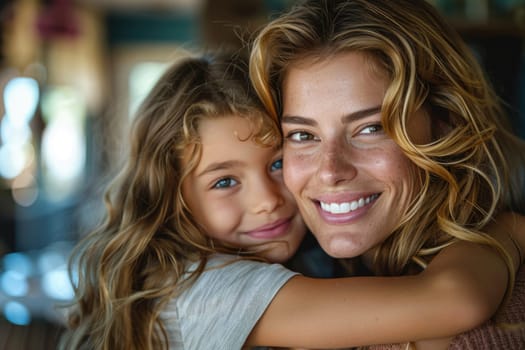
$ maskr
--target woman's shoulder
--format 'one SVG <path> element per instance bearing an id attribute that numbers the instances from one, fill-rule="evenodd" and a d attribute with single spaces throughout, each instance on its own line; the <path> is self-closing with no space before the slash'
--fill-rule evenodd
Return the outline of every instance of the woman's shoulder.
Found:
<path id="1" fill-rule="evenodd" d="M 525 348 L 525 265 L 522 265 L 516 277 L 513 293 L 510 298 L 497 313 L 494 317 L 482 325 L 474 329 L 456 336 L 452 341 L 448 350 L 456 350 L 474 349 L 478 350 L 499 349 L 503 349 L 516 350 Z"/>

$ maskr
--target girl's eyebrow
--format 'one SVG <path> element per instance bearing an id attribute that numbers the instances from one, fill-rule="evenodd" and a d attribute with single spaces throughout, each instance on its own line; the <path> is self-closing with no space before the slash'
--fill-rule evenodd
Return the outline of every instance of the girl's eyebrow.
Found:
<path id="1" fill-rule="evenodd" d="M 220 162 L 215 162 L 210 164 L 204 169 L 199 173 L 198 172 L 197 177 L 199 177 L 207 174 L 213 172 L 221 170 L 230 169 L 234 167 L 242 165 L 241 164 L 241 162 L 236 160 L 232 160 L 228 161 Z"/>
<path id="2" fill-rule="evenodd" d="M 381 105 L 376 106 L 353 112 L 343 116 L 341 121 L 346 124 L 375 114 L 381 112 Z M 289 115 L 284 115 L 281 119 L 281 123 L 297 124 L 311 126 L 317 126 L 317 121 L 306 117 Z"/>

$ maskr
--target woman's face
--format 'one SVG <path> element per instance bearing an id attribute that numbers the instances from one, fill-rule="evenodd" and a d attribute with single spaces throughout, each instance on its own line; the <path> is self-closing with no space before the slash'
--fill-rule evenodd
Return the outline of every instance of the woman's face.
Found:
<path id="1" fill-rule="evenodd" d="M 371 63 L 364 55 L 348 51 L 320 61 L 305 59 L 293 64 L 287 72 L 283 86 L 283 110 L 282 125 L 284 140 L 284 180 L 297 202 L 304 219 L 326 252 L 335 257 L 352 257 L 361 255 L 385 240 L 395 229 L 407 207 L 418 191 L 416 168 L 403 153 L 400 148 L 382 129 L 380 111 L 388 81 L 386 77 L 370 69 Z M 419 111 L 411 119 L 408 126 L 409 135 L 419 142 L 426 142 L 430 137 L 429 124 L 425 114 Z"/>

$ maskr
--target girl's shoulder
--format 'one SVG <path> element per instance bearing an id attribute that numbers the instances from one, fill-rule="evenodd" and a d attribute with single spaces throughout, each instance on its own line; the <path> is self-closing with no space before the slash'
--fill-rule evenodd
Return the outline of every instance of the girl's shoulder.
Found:
<path id="1" fill-rule="evenodd" d="M 170 343 L 177 344 L 178 339 L 184 339 L 185 346 L 194 349 L 240 349 L 253 328 L 277 292 L 295 273 L 278 264 L 270 264 L 244 259 L 234 256 L 215 254 L 208 259 L 205 269 L 189 288 L 185 290 L 170 301 L 161 315 L 164 324 L 169 334 L 173 333 L 179 335 L 170 339 Z M 197 268 L 198 262 L 189 266 L 189 270 Z"/>

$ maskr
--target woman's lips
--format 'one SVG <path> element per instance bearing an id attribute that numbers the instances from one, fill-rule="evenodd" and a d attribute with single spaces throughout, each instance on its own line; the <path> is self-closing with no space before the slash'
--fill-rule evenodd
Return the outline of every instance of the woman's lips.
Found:
<path id="1" fill-rule="evenodd" d="M 379 197 L 381 194 L 374 194 L 366 196 L 350 201 L 317 201 L 317 206 L 319 214 L 324 221 L 329 224 L 348 224 L 360 218 L 366 213 Z"/>
<path id="2" fill-rule="evenodd" d="M 331 214 L 345 214 L 356 210 L 364 207 L 364 206 L 369 204 L 379 197 L 379 194 L 374 194 L 362 197 L 358 199 L 346 202 L 327 202 L 321 201 L 319 202 L 322 210 Z"/>
<path id="3" fill-rule="evenodd" d="M 288 230 L 291 223 L 291 218 L 285 218 L 276 221 L 270 224 L 265 225 L 253 230 L 247 232 L 247 235 L 254 238 L 261 239 L 269 239 L 276 238 L 282 236 L 287 233 Z"/>

